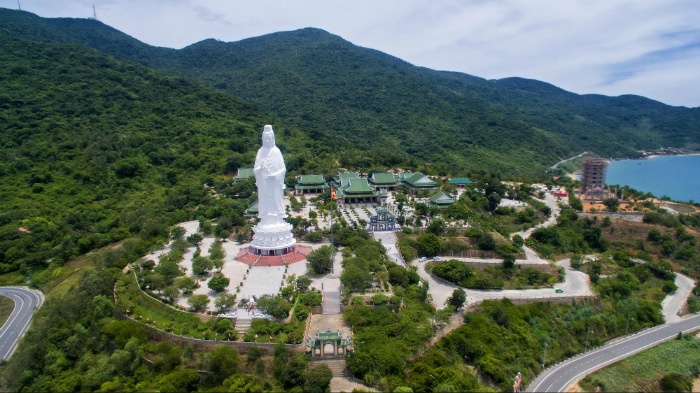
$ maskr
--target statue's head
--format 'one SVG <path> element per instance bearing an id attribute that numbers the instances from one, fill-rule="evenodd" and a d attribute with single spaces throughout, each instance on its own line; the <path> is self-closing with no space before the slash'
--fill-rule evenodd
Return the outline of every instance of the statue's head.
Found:
<path id="1" fill-rule="evenodd" d="M 264 130 L 262 136 L 263 146 L 267 147 L 271 147 L 275 146 L 275 141 L 274 132 L 271 125 L 265 125 Z"/>

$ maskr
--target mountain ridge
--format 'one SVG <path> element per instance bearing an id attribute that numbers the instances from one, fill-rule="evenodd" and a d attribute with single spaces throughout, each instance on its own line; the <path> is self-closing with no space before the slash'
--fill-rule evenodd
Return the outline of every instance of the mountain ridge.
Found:
<path id="1" fill-rule="evenodd" d="M 194 80 L 250 102 L 264 111 L 282 119 L 338 150 L 350 147 L 368 150 L 394 158 L 372 162 L 389 167 L 400 163 L 418 166 L 423 163 L 444 174 L 451 169 L 465 171 L 486 167 L 497 168 L 507 173 L 525 172 L 533 173 L 562 158 L 586 150 L 605 156 L 635 156 L 637 150 L 668 146 L 694 148 L 700 146 L 700 108 L 673 107 L 644 97 L 628 95 L 613 97 L 592 94 L 580 95 L 541 81 L 516 77 L 491 80 L 453 71 L 438 71 L 416 66 L 383 52 L 354 45 L 341 37 L 317 28 L 278 32 L 231 42 L 206 39 L 177 50 L 150 46 L 96 21 L 62 18 L 58 20 L 33 17 L 10 25 L 38 30 L 33 36 L 43 40 L 61 40 L 86 45 L 114 56 Z M 341 160 L 345 166 L 368 167 L 367 160 L 355 155 Z M 68 25 L 70 29 L 58 31 L 55 25 Z M 16 11 L 0 10 L 1 17 Z"/>

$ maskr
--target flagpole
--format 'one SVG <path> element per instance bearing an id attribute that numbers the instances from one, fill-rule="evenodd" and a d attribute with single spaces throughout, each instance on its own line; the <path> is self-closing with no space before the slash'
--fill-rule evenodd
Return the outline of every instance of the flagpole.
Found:
<path id="1" fill-rule="evenodd" d="M 331 187 L 331 206 L 330 213 L 331 217 L 330 218 L 330 246 L 331 256 L 330 254 L 331 262 L 331 274 L 334 274 L 334 266 L 333 233 L 333 203 L 336 198 L 335 193 L 332 186 Z"/>

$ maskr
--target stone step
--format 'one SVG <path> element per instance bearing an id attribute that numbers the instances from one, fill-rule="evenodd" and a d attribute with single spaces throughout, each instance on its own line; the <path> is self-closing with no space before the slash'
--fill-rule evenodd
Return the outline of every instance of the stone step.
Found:
<path id="1" fill-rule="evenodd" d="M 240 333 L 245 333 L 250 329 L 252 320 L 250 319 L 239 319 L 236 321 L 236 325 L 235 327 L 239 334 Z"/>
<path id="2" fill-rule="evenodd" d="M 335 359 L 312 359 L 309 363 L 308 369 L 312 369 L 316 367 L 321 364 L 326 364 L 332 372 L 333 377 L 344 377 L 346 374 L 346 359 Z"/>

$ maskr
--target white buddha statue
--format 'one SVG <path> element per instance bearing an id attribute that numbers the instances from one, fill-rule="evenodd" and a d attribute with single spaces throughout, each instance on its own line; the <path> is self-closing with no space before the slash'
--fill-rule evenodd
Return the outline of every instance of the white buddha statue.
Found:
<path id="1" fill-rule="evenodd" d="M 254 233 L 251 247 L 254 253 L 265 255 L 278 255 L 293 251 L 296 242 L 291 231 L 292 225 L 284 221 L 286 214 L 284 202 L 284 196 L 286 167 L 280 150 L 276 145 L 272 126 L 266 124 L 262 136 L 263 145 L 258 151 L 254 166 L 254 171 L 258 193 L 258 215 L 260 222 L 252 228 Z"/>
<path id="2" fill-rule="evenodd" d="M 262 136 L 263 146 L 258 150 L 254 166 L 254 171 L 259 198 L 258 205 L 258 216 L 261 220 L 259 224 L 262 227 L 281 224 L 286 216 L 284 204 L 284 192 L 285 186 L 284 181 L 286 169 L 281 152 L 275 143 L 275 138 L 272 126 L 266 124 Z"/>

